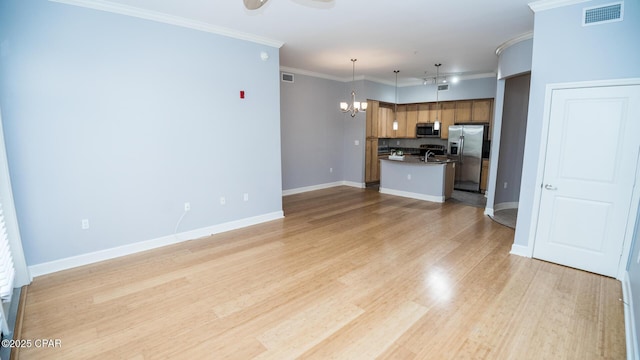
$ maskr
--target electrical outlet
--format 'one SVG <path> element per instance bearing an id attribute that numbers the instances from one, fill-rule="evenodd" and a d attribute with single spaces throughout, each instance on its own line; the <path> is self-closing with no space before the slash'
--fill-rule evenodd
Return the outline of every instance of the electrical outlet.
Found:
<path id="1" fill-rule="evenodd" d="M 225 197 L 220 197 L 220 203 L 221 205 L 225 205 L 226 204 L 226 200 Z"/>
<path id="2" fill-rule="evenodd" d="M 407 174 L 407 179 L 410 180 L 411 180 L 411 174 Z"/>
<path id="3" fill-rule="evenodd" d="M 248 193 L 244 193 L 243 195 L 243 199 L 245 202 L 249 200 L 249 195 Z"/>
<path id="4" fill-rule="evenodd" d="M 81 224 L 81 228 L 84 230 L 89 229 L 89 220 L 87 219 L 82 219 Z"/>
<path id="5" fill-rule="evenodd" d="M 190 204 L 189 202 L 185 202 L 184 205 L 184 211 L 186 212 L 190 211 L 191 207 L 190 208 Z"/>
<path id="6" fill-rule="evenodd" d="M 329 170 L 331 174 L 333 172 L 333 168 L 331 168 Z"/>
<path id="7" fill-rule="evenodd" d="M 507 182 L 504 182 L 504 186 L 503 184 L 504 189 L 507 189 L 507 184 L 508 186 Z"/>
<path id="8" fill-rule="evenodd" d="M 359 140 L 354 140 L 355 147 L 356 145 L 357 147 L 360 143 Z"/>
<path id="9" fill-rule="evenodd" d="M 400 141 L 398 141 L 400 140 L 396 141 L 396 145 L 399 146 L 400 145 Z"/>

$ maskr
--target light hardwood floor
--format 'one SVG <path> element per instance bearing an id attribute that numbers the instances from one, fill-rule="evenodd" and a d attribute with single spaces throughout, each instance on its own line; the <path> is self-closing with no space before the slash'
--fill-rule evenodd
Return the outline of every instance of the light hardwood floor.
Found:
<path id="1" fill-rule="evenodd" d="M 614 279 L 509 254 L 514 232 L 483 215 L 483 209 L 450 202 L 439 204 L 379 194 L 372 190 L 340 187 L 284 197 L 285 219 L 36 278 L 28 290 L 21 339 L 60 339 L 62 347 L 21 349 L 20 359 L 249 359 L 329 359 L 625 359 L 624 319 L 620 283 Z"/>

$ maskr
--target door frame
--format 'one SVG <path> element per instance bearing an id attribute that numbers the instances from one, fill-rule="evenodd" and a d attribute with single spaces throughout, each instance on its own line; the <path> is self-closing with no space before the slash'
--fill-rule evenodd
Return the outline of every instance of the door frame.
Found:
<path id="1" fill-rule="evenodd" d="M 526 249 L 526 256 L 533 257 L 533 255 L 539 220 L 539 213 L 542 194 L 542 190 L 547 148 L 552 96 L 555 90 L 586 88 L 620 86 L 640 85 L 640 78 L 629 78 L 625 79 L 617 79 L 577 82 L 563 83 L 555 83 L 546 85 L 540 144 L 533 201 L 532 207 L 531 224 L 529 231 L 529 238 L 528 245 Z M 636 219 L 638 215 L 638 207 L 640 203 L 640 156 L 636 161 L 635 183 L 632 193 L 632 197 L 626 225 L 625 233 L 623 241 L 623 250 L 620 259 L 616 279 L 621 280 L 623 279 L 629 259 Z"/>

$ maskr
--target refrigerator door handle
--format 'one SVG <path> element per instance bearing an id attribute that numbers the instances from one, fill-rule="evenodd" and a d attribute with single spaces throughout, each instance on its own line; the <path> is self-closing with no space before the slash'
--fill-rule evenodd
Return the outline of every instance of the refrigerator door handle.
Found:
<path id="1" fill-rule="evenodd" d="M 459 161 L 459 162 L 461 165 L 463 160 L 464 144 L 464 137 L 462 134 L 460 137 L 460 143 L 458 151 Z"/>

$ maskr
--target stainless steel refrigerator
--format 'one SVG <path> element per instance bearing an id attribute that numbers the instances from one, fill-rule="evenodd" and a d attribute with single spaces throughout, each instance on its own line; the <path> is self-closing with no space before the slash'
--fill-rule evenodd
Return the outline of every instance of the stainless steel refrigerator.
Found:
<path id="1" fill-rule="evenodd" d="M 453 125 L 449 126 L 448 143 L 448 155 L 451 159 L 456 160 L 454 189 L 479 192 L 480 188 L 480 180 L 482 164 L 482 158 L 483 144 L 486 138 L 486 127 L 483 125 Z"/>

